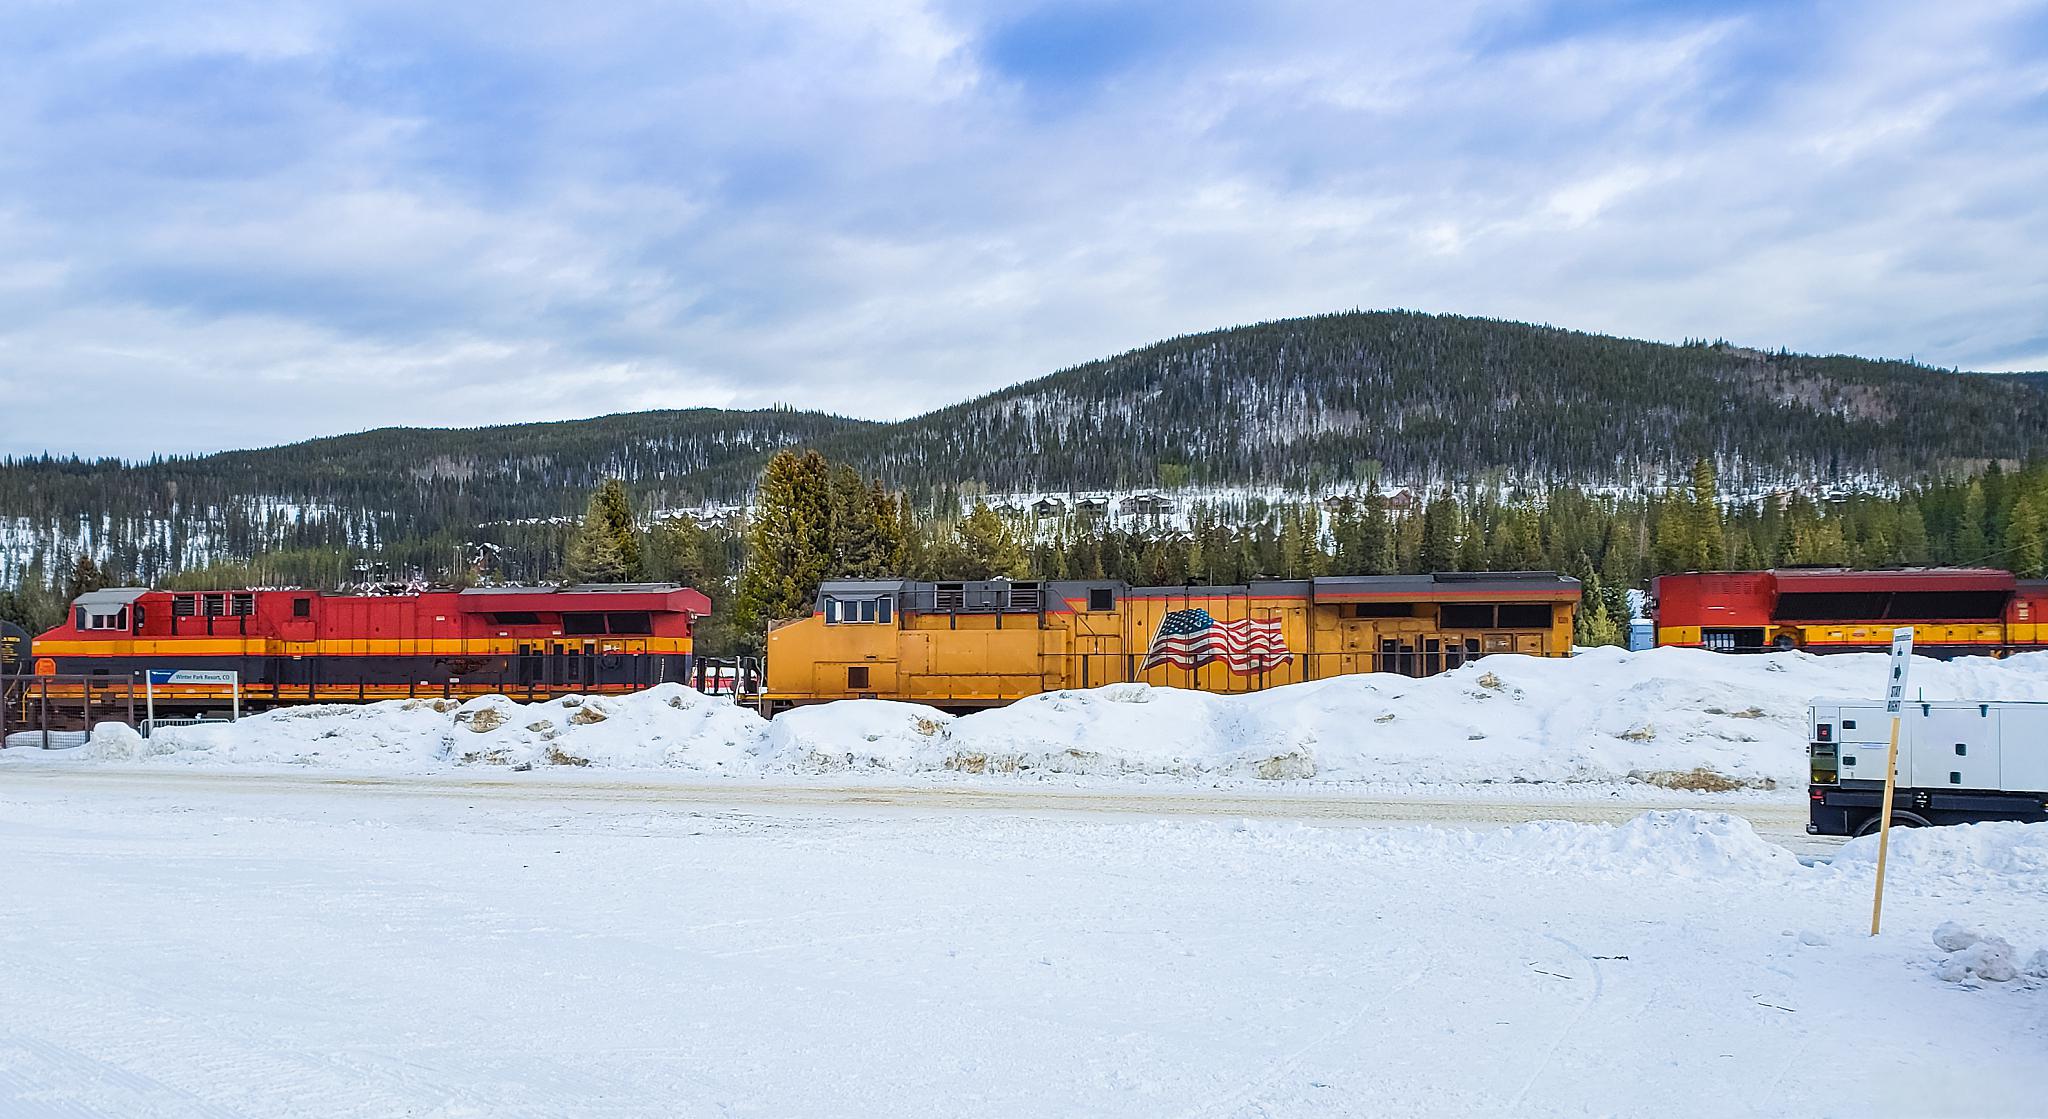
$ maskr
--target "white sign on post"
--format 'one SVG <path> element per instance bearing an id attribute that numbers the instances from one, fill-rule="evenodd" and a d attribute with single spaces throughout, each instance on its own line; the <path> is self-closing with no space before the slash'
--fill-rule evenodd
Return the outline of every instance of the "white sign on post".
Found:
<path id="1" fill-rule="evenodd" d="M 146 706 L 145 737 L 154 729 L 156 722 L 154 702 L 154 691 L 157 686 L 204 686 L 229 685 L 232 689 L 231 721 L 239 721 L 241 692 L 239 671 L 230 670 L 146 669 L 143 674 Z"/>
<path id="2" fill-rule="evenodd" d="M 1879 806 L 1879 839 L 1871 927 L 1871 936 L 1879 934 L 1888 848 L 1890 821 L 1896 786 L 1898 751 L 1904 697 L 1913 644 L 1913 631 L 1909 626 L 1894 629 L 1889 660 L 1886 706 L 1890 719 L 1890 736 L 1883 789 Z"/>
<path id="3" fill-rule="evenodd" d="M 149 683 L 156 685 L 170 686 L 187 685 L 231 685 L 238 682 L 239 674 L 234 671 L 175 669 L 148 669 Z"/>
<path id="4" fill-rule="evenodd" d="M 1909 626 L 1893 630 L 1889 662 L 1889 678 L 1886 702 L 1887 713 L 1895 717 L 1900 716 L 1913 644 L 1913 631 Z"/>

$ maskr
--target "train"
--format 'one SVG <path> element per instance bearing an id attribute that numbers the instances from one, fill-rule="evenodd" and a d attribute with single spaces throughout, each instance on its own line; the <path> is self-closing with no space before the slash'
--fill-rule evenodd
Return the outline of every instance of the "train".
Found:
<path id="1" fill-rule="evenodd" d="M 1912 627 L 1916 654 L 1942 658 L 1964 655 L 1998 656 L 2048 648 L 2048 580 L 2019 578 L 2009 571 L 1985 568 L 1909 568 L 1865 571 L 1815 567 L 1757 571 L 1699 572 L 1661 576 L 1653 582 L 1655 644 L 1737 654 L 1798 649 L 1814 653 L 1885 650 L 1895 628 Z"/>
<path id="2" fill-rule="evenodd" d="M 904 699 L 955 712 L 998 706 L 1041 692 L 1133 682 L 1234 694 L 1364 671 L 1429 676 L 1494 653 L 1570 656 L 1580 581 L 1548 570 L 1272 580 L 1229 586 L 1134 586 L 1106 580 L 1009 581 L 832 580 L 821 585 L 812 615 L 775 626 L 767 633 L 766 686 L 755 702 L 769 716 L 799 706 L 852 698 Z"/>
<path id="3" fill-rule="evenodd" d="M 693 632 L 712 607 L 700 591 L 668 583 L 441 589 L 402 594 L 338 594 L 299 589 L 187 591 L 111 588 L 79 596 L 62 624 L 32 639 L 17 626 L 0 625 L 0 676 L 37 683 L 36 699 L 106 709 L 112 690 L 148 678 L 159 713 L 175 717 L 294 704 L 504 694 L 529 700 L 574 693 L 621 693 L 673 681 L 733 694 L 771 716 L 795 707 L 850 698 L 904 699 L 956 712 L 997 706 L 1040 692 L 1135 682 L 1231 694 L 1367 671 L 1428 676 L 1494 653 L 1570 656 L 1580 583 L 1553 571 L 1272 579 L 1231 586 L 1134 586 L 1113 580 L 825 580 L 811 614 L 770 627 L 765 662 L 711 662 L 695 655 Z M 1914 628 L 1918 653 L 1998 655 L 2048 647 L 2048 582 L 1989 568 L 1788 569 L 1664 575 L 1652 584 L 1655 644 L 1725 652 L 1882 650 L 1901 624 Z"/>
<path id="4" fill-rule="evenodd" d="M 61 700 L 88 699 L 100 683 L 149 677 L 158 712 L 217 711 L 238 700 L 244 710 L 299 703 L 355 702 L 423 696 L 461 698 L 500 693 L 530 699 L 570 693 L 616 693 L 693 679 L 693 626 L 712 609 L 704 594 L 672 583 L 570 585 L 556 588 L 496 587 L 383 595 L 330 594 L 312 590 L 173 591 L 113 587 L 79 595 L 62 624 L 34 638 L 32 672 L 52 680 L 50 693 Z"/>

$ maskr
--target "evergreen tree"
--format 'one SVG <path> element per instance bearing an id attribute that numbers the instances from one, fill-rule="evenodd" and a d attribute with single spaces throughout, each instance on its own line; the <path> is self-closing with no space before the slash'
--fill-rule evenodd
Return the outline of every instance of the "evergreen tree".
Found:
<path id="1" fill-rule="evenodd" d="M 622 483 L 616 479 L 607 479 L 591 497 L 581 523 L 567 550 L 566 571 L 570 581 L 594 583 L 630 582 L 642 577 L 643 557 L 629 502 Z"/>
<path id="2" fill-rule="evenodd" d="M 1909 565 L 1924 565 L 1930 562 L 1930 543 L 1926 522 L 1918 502 L 1908 499 L 1902 505 L 1899 516 L 1899 528 L 1896 543 L 1896 550 L 1900 562 Z"/>
<path id="3" fill-rule="evenodd" d="M 1575 616 L 1574 643 L 1583 646 L 1620 645 L 1624 643 L 1622 625 L 1610 614 L 1609 600 L 1604 592 L 1598 575 L 1589 573 L 1584 578 L 1581 604 Z"/>
<path id="4" fill-rule="evenodd" d="M 109 584 L 106 577 L 97 563 L 89 553 L 81 552 L 74 563 L 65 586 L 65 600 L 67 604 L 74 602 L 82 595 L 103 589 Z"/>
<path id="5" fill-rule="evenodd" d="M 1371 575 L 1393 574 L 1399 569 L 1396 534 L 1387 501 L 1375 481 L 1369 485 L 1360 533 L 1362 540 L 1362 562 L 1357 573 Z"/>
<path id="6" fill-rule="evenodd" d="M 1951 562 L 1963 565 L 1973 565 L 1985 562 L 1990 551 L 1986 528 L 1987 519 L 1985 486 L 1973 480 L 1965 489 L 1960 518 L 1955 532 Z"/>
<path id="7" fill-rule="evenodd" d="M 888 574 L 894 566 L 895 519 L 884 513 L 868 483 L 850 466 L 839 464 L 831 467 L 829 474 L 831 538 L 831 559 L 827 569 L 832 576 L 844 578 L 873 578 Z"/>
<path id="8" fill-rule="evenodd" d="M 1457 500 L 1447 488 L 1430 499 L 1422 515 L 1420 551 L 1417 561 L 1422 572 L 1459 571 L 1459 541 L 1461 524 Z"/>
<path id="9" fill-rule="evenodd" d="M 971 513 L 957 528 L 957 537 L 961 550 L 964 567 L 959 573 L 960 577 L 973 579 L 1006 578 L 1022 578 L 1028 573 L 1023 549 L 1005 521 L 984 503 L 978 502 Z"/>
<path id="10" fill-rule="evenodd" d="M 2007 529 L 2006 566 L 2015 574 L 2025 578 L 2040 578 L 2044 573 L 2044 549 L 2042 515 L 2037 511 L 2032 495 L 2022 491 L 2015 498 L 2010 521 Z"/>
<path id="11" fill-rule="evenodd" d="M 770 622 L 806 616 L 814 609 L 818 587 L 831 563 L 832 526 L 829 469 L 825 459 L 815 451 L 779 451 L 767 464 L 758 489 L 754 519 L 749 526 L 747 555 L 734 607 L 743 631 L 762 634 Z"/>
<path id="12" fill-rule="evenodd" d="M 1696 564 L 1700 549 L 1697 533 L 1698 521 L 1688 499 L 1672 495 L 1657 503 L 1655 515 L 1653 564 L 1659 574 L 1697 570 Z"/>
<path id="13" fill-rule="evenodd" d="M 1635 585 L 1640 578 L 1640 560 L 1634 528 L 1618 516 L 1610 521 L 1602 551 L 1601 576 L 1605 585 L 1613 587 L 1626 587 Z"/>
<path id="14" fill-rule="evenodd" d="M 1694 464 L 1691 474 L 1691 489 L 1690 562 L 1693 570 L 1706 571 L 1720 570 L 1726 566 L 1726 551 L 1717 482 L 1712 464 L 1707 458 L 1699 458 Z"/>

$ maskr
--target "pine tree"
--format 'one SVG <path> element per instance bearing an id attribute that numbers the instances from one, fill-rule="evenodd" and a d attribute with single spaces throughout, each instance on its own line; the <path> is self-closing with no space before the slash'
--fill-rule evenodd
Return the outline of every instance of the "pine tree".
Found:
<path id="1" fill-rule="evenodd" d="M 900 574 L 904 571 L 898 561 L 904 547 L 903 528 L 898 513 L 898 500 L 876 479 L 870 483 L 867 499 L 867 514 L 870 520 L 880 559 L 877 574 Z"/>
<path id="2" fill-rule="evenodd" d="M 840 463 L 830 468 L 831 559 L 827 570 L 832 576 L 844 578 L 873 578 L 888 574 L 894 565 L 894 520 L 880 515 L 873 491 L 854 468 Z"/>
<path id="3" fill-rule="evenodd" d="M 1459 539 L 1461 525 L 1457 500 L 1446 488 L 1429 500 L 1423 512 L 1420 547 L 1418 562 L 1422 572 L 1459 571 Z"/>
<path id="4" fill-rule="evenodd" d="M 1990 548 L 1986 532 L 1986 489 L 1979 481 L 1973 481 L 1966 487 L 1960 518 L 1954 537 L 1952 562 L 1961 565 L 1974 565 L 1986 562 Z"/>
<path id="5" fill-rule="evenodd" d="M 1370 575 L 1394 574 L 1399 570 L 1395 527 L 1391 518 L 1387 500 L 1381 493 L 1376 481 L 1369 485 L 1361 529 L 1362 557 L 1359 573 Z"/>
<path id="6" fill-rule="evenodd" d="M 99 566 L 90 553 L 80 552 L 68 577 L 65 588 L 65 598 L 67 603 L 75 602 L 82 595 L 103 589 L 107 586 L 107 579 Z"/>
<path id="7" fill-rule="evenodd" d="M 1023 578 L 1027 572 L 1025 553 L 1004 520 L 985 504 L 978 502 L 968 517 L 960 523 L 956 531 L 966 567 L 960 574 L 964 578 L 980 579 L 997 578 Z"/>
<path id="8" fill-rule="evenodd" d="M 1693 570 L 1699 550 L 1696 532 L 1698 523 L 1688 500 L 1674 495 L 1657 503 L 1653 551 L 1653 564 L 1656 572 L 1660 574 Z"/>
<path id="9" fill-rule="evenodd" d="M 1690 561 L 1692 570 L 1705 571 L 1720 570 L 1726 566 L 1726 551 L 1717 482 L 1712 464 L 1707 458 L 1696 460 L 1691 473 L 1691 523 L 1688 527 L 1691 538 Z"/>
<path id="10" fill-rule="evenodd" d="M 1613 587 L 1627 587 L 1635 585 L 1640 577 L 1640 560 L 1635 533 L 1632 526 L 1618 515 L 1610 521 L 1603 546 L 1600 573 L 1604 584 Z"/>
<path id="11" fill-rule="evenodd" d="M 2014 574 L 2027 578 L 2040 578 L 2044 572 L 2044 549 L 2042 515 L 2037 511 L 2032 494 L 2021 492 L 2015 499 L 2007 532 L 2006 565 Z"/>
<path id="12" fill-rule="evenodd" d="M 830 480 L 826 460 L 816 452 L 789 449 L 777 453 L 766 466 L 757 492 L 755 516 L 749 528 L 747 557 L 736 598 L 735 612 L 744 631 L 760 634 L 770 622 L 802 617 L 813 611 L 818 587 L 830 566 L 832 538 Z"/>
<path id="13" fill-rule="evenodd" d="M 628 498 L 619 479 L 607 479 L 591 497 L 581 523 L 567 550 L 566 571 L 572 581 L 582 583 L 629 582 L 643 577 L 643 556 Z"/>
<path id="14" fill-rule="evenodd" d="M 1918 502 L 1909 499 L 1904 502 L 1900 511 L 1896 549 L 1900 562 L 1909 565 L 1923 565 L 1930 562 L 1930 543 L 1925 519 Z"/>
<path id="15" fill-rule="evenodd" d="M 1582 588 L 1582 600 L 1575 618 L 1574 643 L 1583 646 L 1623 645 L 1621 626 L 1610 613 L 1609 602 L 1598 575 L 1589 573 L 1584 580 Z"/>

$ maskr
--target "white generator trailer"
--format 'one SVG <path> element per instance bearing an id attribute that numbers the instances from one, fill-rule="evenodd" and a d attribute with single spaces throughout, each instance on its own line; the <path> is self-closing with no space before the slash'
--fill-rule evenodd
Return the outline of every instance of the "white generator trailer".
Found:
<path id="1" fill-rule="evenodd" d="M 1892 821 L 1895 826 L 1924 826 L 1996 820 L 2048 821 L 2048 702 L 1909 701 L 1903 704 Z M 1809 706 L 1810 809 L 1809 834 L 1862 836 L 1878 828 L 1891 723 L 1882 700 L 1816 700 Z"/>

